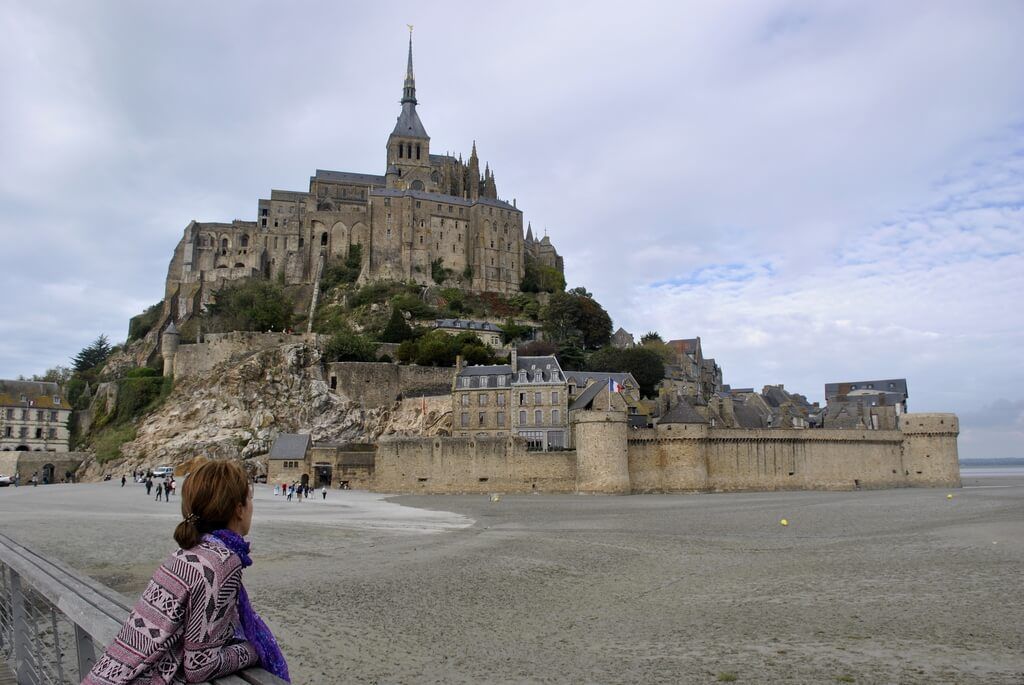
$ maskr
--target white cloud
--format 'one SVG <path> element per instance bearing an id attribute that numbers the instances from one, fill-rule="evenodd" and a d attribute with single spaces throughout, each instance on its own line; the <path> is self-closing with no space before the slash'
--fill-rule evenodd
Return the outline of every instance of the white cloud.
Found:
<path id="1" fill-rule="evenodd" d="M 547 230 L 566 259 L 569 285 L 586 284 L 619 323 L 639 334 L 654 328 L 671 337 L 699 335 L 735 385 L 781 382 L 814 396 L 829 379 L 907 375 L 913 408 L 969 412 L 996 397 L 1020 398 L 1021 315 L 1024 172 L 1024 81 L 1018 78 L 1024 5 L 909 2 L 877 5 L 774 1 L 725 4 L 593 3 L 584 8 L 528 2 L 510 6 L 394 4 L 382 7 L 309 2 L 283 13 L 275 2 L 186 3 L 186 11 L 169 12 L 159 4 L 12 2 L 0 9 L 1 90 L 0 125 L 8 134 L 0 151 L 0 282 L 10 294 L 0 326 L 0 377 L 38 372 L 76 353 L 101 332 L 123 339 L 129 315 L 160 299 L 169 253 L 189 220 L 249 219 L 271 187 L 302 189 L 315 167 L 380 173 L 404 71 L 404 22 L 415 23 L 419 108 L 435 149 L 467 153 L 472 139 L 496 173 L 501 194 L 515 198 L 538 234 Z M 963 446 L 979 445 L 974 430 L 966 417 Z"/>

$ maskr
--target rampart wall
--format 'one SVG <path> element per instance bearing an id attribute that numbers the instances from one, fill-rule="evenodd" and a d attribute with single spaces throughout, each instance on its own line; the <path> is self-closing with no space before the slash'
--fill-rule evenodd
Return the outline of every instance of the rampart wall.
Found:
<path id="1" fill-rule="evenodd" d="M 317 344 L 319 336 L 315 334 L 288 334 L 281 332 L 262 333 L 256 332 L 232 332 L 220 334 L 206 334 L 202 343 L 180 345 L 174 358 L 174 376 L 179 379 L 207 373 L 217 365 L 229 360 L 284 344 L 305 342 Z"/>
<path id="2" fill-rule="evenodd" d="M 629 430 L 621 413 L 590 411 L 573 413 L 578 449 L 564 452 L 527 452 L 523 441 L 499 437 L 392 439 L 378 446 L 374 489 L 398 492 L 519 492 L 539 490 L 549 492 L 631 493 L 806 489 L 839 490 L 920 486 L 960 487 L 957 447 L 958 421 L 953 414 L 904 414 L 900 431 L 836 430 L 769 430 L 713 429 L 701 424 L 675 424 L 639 431 Z"/>
<path id="3" fill-rule="evenodd" d="M 538 492 L 566 492 L 575 490 L 576 456 L 574 451 L 541 452 L 527 451 L 525 441 L 518 438 L 492 437 L 462 438 L 447 437 L 443 438 L 391 438 L 378 442 L 373 489 L 382 492 L 465 493 L 508 492 L 515 493 Z"/>
<path id="4" fill-rule="evenodd" d="M 327 379 L 331 389 L 344 395 L 353 401 L 363 403 L 367 407 L 387 406 L 395 402 L 400 396 L 440 394 L 449 395 L 457 369 L 453 367 L 438 367 L 398 365 L 384 362 L 336 362 L 328 364 Z"/>

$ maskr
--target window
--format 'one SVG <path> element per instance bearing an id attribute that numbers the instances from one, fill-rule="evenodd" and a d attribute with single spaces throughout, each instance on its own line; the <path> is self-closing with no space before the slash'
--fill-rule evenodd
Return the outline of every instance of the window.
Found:
<path id="1" fill-rule="evenodd" d="M 44 411 L 40 410 L 37 410 L 36 415 L 36 420 L 40 422 L 44 421 Z"/>
<path id="2" fill-rule="evenodd" d="M 469 420 L 469 416 L 468 412 L 461 412 L 461 418 L 460 425 L 464 428 L 468 427 Z"/>
<path id="3" fill-rule="evenodd" d="M 478 397 L 478 406 L 484 407 L 488 405 L 488 396 L 481 393 Z"/>
<path id="4" fill-rule="evenodd" d="M 29 412 L 26 408 L 21 411 L 21 419 L 24 420 L 28 420 L 29 418 Z"/>
<path id="5" fill-rule="evenodd" d="M 535 392 L 534 395 L 534 405 L 541 405 L 542 403 L 542 393 L 540 392 Z"/>
<path id="6" fill-rule="evenodd" d="M 465 377 L 461 379 L 462 381 L 462 388 L 466 388 L 470 387 L 470 379 L 469 377 Z"/>
<path id="7" fill-rule="evenodd" d="M 421 158 L 421 147 L 418 143 L 415 148 L 416 150 L 416 158 L 417 160 Z"/>
<path id="8" fill-rule="evenodd" d="M 506 399 L 504 394 L 498 394 L 497 399 L 497 406 L 502 407 L 506 406 Z"/>
<path id="9" fill-rule="evenodd" d="M 525 393 L 520 392 L 522 393 L 519 393 L 519 406 L 524 406 L 525 404 Z"/>
<path id="10" fill-rule="evenodd" d="M 60 396 L 55 395 L 54 397 L 53 395 L 53 403 L 56 407 L 61 405 L 61 400 Z"/>
<path id="11" fill-rule="evenodd" d="M 538 409 L 534 411 L 534 421 L 535 425 L 542 425 L 543 421 L 543 411 Z"/>
<path id="12" fill-rule="evenodd" d="M 480 380 L 480 387 L 484 388 L 488 387 L 488 378 L 487 376 L 483 376 Z"/>
<path id="13" fill-rule="evenodd" d="M 519 412 L 519 424 L 522 425 L 526 425 L 527 419 L 527 413 L 524 409 Z"/>
<path id="14" fill-rule="evenodd" d="M 505 383 L 505 377 L 503 376 L 498 376 L 497 379 L 497 386 L 500 387 L 504 387 Z"/>
<path id="15" fill-rule="evenodd" d="M 559 392 L 557 391 L 552 391 L 551 394 L 551 403 L 556 406 L 559 402 Z"/>
<path id="16" fill-rule="evenodd" d="M 551 409 L 551 423 L 555 425 L 559 424 L 560 420 L 560 409 Z"/>
<path id="17" fill-rule="evenodd" d="M 497 411 L 497 427 L 505 427 L 505 411 Z"/>
<path id="18" fill-rule="evenodd" d="M 6 411 L 6 418 L 11 421 L 14 417 L 14 410 L 11 408 L 7 408 Z"/>
<path id="19" fill-rule="evenodd" d="M 478 426 L 482 426 L 481 427 L 485 425 L 485 412 L 479 412 L 478 415 Z"/>
<path id="20" fill-rule="evenodd" d="M 8 437 L 12 437 L 12 429 L 10 426 L 6 426 L 4 430 L 4 436 L 10 438 Z"/>
<path id="21" fill-rule="evenodd" d="M 401 144 L 399 144 L 398 149 L 398 158 L 401 159 L 403 158 L 403 151 L 404 146 Z"/>
<path id="22" fill-rule="evenodd" d="M 26 438 L 28 433 L 28 431 L 27 427 L 23 426 L 19 428 L 19 437 L 22 438 Z"/>
<path id="23" fill-rule="evenodd" d="M 467 393 L 462 393 L 461 398 L 461 404 L 464 408 L 469 406 L 469 394 Z"/>

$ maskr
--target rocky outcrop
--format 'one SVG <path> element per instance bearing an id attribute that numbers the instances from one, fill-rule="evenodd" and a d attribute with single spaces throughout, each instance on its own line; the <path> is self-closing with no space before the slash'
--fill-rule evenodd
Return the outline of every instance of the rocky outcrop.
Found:
<path id="1" fill-rule="evenodd" d="M 367 408 L 330 389 L 324 378 L 320 352 L 313 344 L 287 343 L 217 365 L 209 374 L 177 380 L 168 398 L 156 411 L 144 417 L 136 426 L 136 438 L 121 447 L 122 458 L 101 464 L 89 460 L 78 473 L 81 479 L 96 479 L 108 472 L 118 473 L 161 465 L 176 465 L 200 455 L 212 458 L 241 458 L 250 461 L 252 471 L 263 471 L 263 460 L 278 432 L 310 433 L 315 441 L 374 442 L 383 435 L 434 435 L 450 433 L 450 397 L 446 396 L 408 399 L 385 407 Z"/>

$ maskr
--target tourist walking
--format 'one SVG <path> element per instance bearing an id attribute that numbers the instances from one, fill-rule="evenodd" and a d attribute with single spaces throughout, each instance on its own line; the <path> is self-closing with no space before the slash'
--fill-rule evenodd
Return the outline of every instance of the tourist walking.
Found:
<path id="1" fill-rule="evenodd" d="M 163 487 L 162 483 L 157 483 L 156 488 L 156 494 L 155 501 L 161 501 L 163 494 Z"/>
<path id="2" fill-rule="evenodd" d="M 33 487 L 37 487 L 38 483 L 38 477 L 37 472 L 33 472 L 33 474 L 31 477 L 30 481 Z"/>
<path id="3" fill-rule="evenodd" d="M 294 485 L 287 487 L 287 501 L 291 502 L 294 494 Z"/>
<path id="4" fill-rule="evenodd" d="M 151 478 L 147 477 L 145 481 L 145 485 L 147 496 L 151 494 L 153 486 L 153 482 Z"/>
<path id="5" fill-rule="evenodd" d="M 122 477 L 121 482 L 121 486 L 122 488 L 126 486 L 125 485 L 127 481 L 126 475 L 123 474 Z"/>
<path id="6" fill-rule="evenodd" d="M 108 650 L 96 661 L 82 685 L 126 685 L 130 683 L 168 682 L 173 683 L 204 682 L 256 665 L 289 682 L 288 666 L 273 634 L 252 607 L 242 581 L 243 569 L 252 564 L 249 544 L 244 538 L 251 528 L 254 497 L 244 470 L 234 461 L 208 461 L 191 473 L 182 489 L 182 520 L 173 533 L 179 547 L 158 569 Z"/>
<path id="7" fill-rule="evenodd" d="M 325 484 L 322 488 L 322 496 L 323 500 L 326 500 L 327 491 L 327 487 Z"/>

